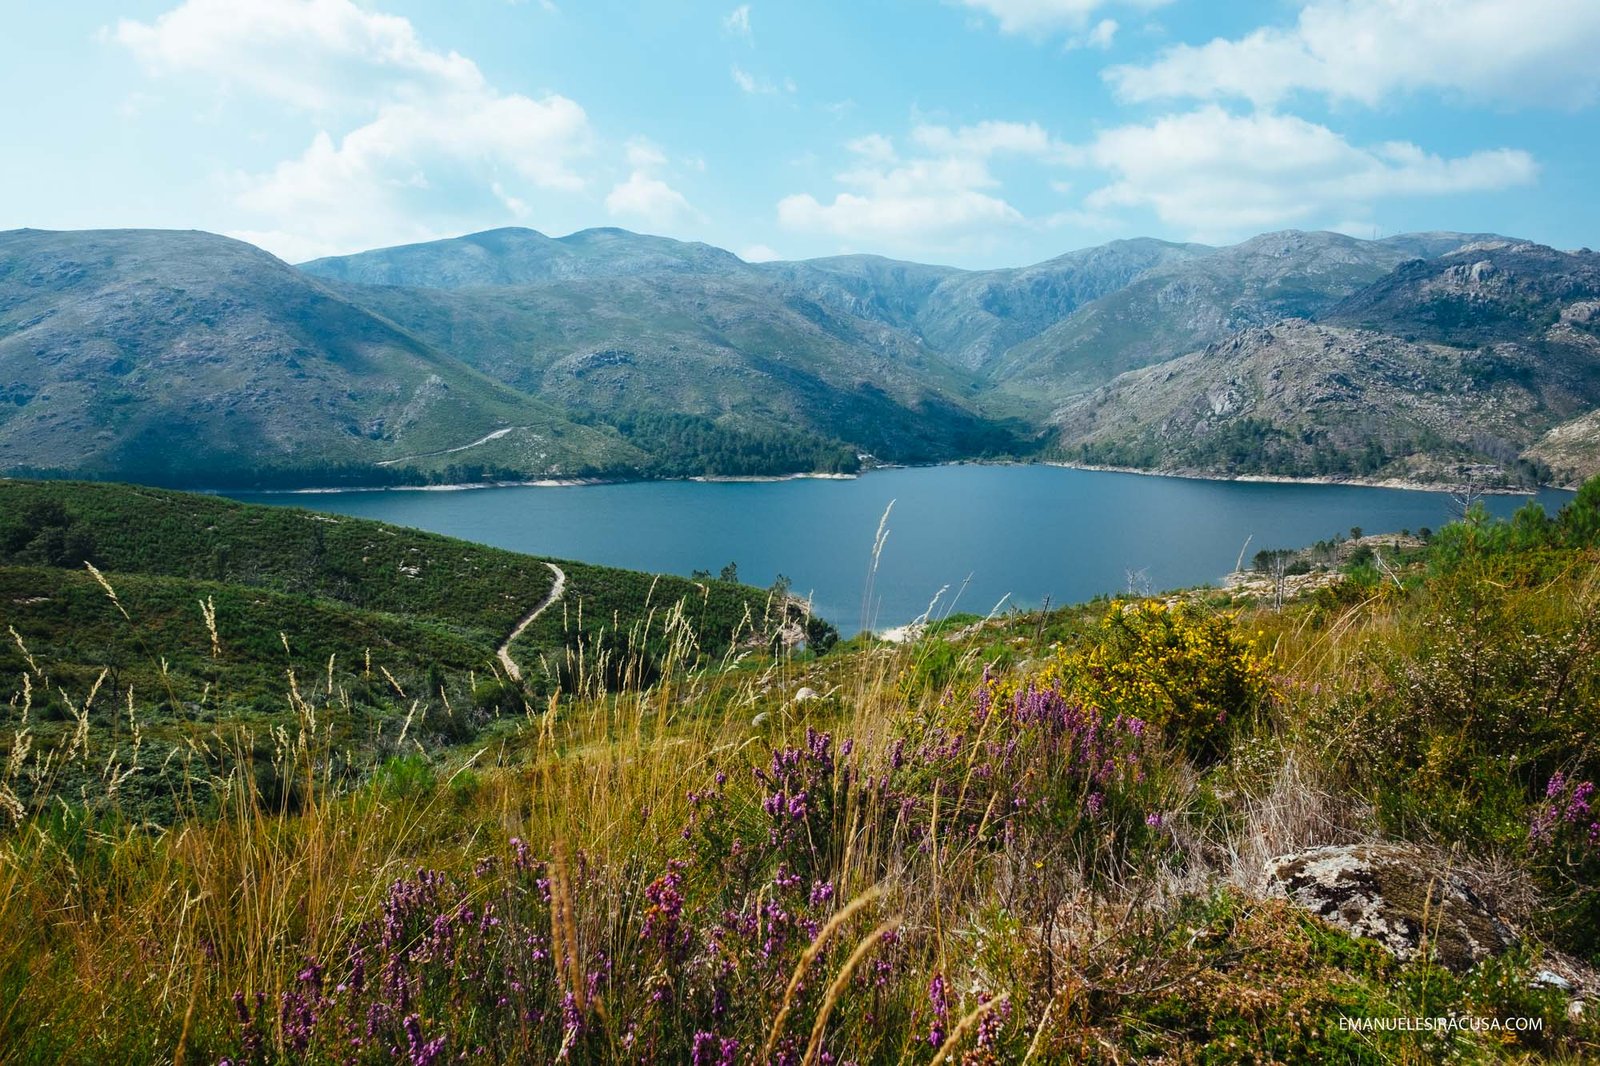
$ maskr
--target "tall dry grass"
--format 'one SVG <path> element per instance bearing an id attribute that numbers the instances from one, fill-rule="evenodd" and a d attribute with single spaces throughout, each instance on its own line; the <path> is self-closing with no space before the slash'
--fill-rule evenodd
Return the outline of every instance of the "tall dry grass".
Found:
<path id="1" fill-rule="evenodd" d="M 1139 831 L 1145 811 L 1084 815 L 1085 796 L 1039 778 L 1074 771 L 1052 746 L 1058 736 L 970 709 L 999 641 L 1043 658 L 1042 621 L 1006 622 L 954 646 L 937 638 L 806 663 L 737 650 L 712 668 L 694 669 L 696 641 L 680 607 L 663 606 L 617 642 L 575 646 L 565 667 L 576 691 L 523 707 L 515 726 L 434 760 L 431 780 L 396 787 L 377 759 L 358 776 L 343 767 L 339 725 L 352 714 L 347 679 L 329 662 L 284 672 L 282 721 L 269 727 L 218 726 L 162 768 L 136 762 L 136 738 L 154 713 L 134 699 L 107 734 L 94 691 L 58 693 L 75 717 L 49 745 L 37 733 L 33 694 L 53 687 L 48 667 L 13 633 L 29 665 L 9 706 L 10 734 L 0 802 L 0 1063 L 341 1059 L 321 1036 L 294 1050 L 308 971 L 345 983 L 352 950 L 367 951 L 396 891 L 427 870 L 446 878 L 445 924 L 492 913 L 519 930 L 524 953 L 549 952 L 551 1018 L 516 1017 L 482 1038 L 511 1060 L 723 1063 L 1128 1061 L 1131 1046 L 1182 1054 L 1196 1010 L 1253 1019 L 1266 1040 L 1312 1040 L 1287 1019 L 1343 980 L 1297 920 L 1250 900 L 1265 859 L 1304 847 L 1377 833 L 1366 801 L 1331 775 L 1304 720 L 1332 694 L 1368 684 L 1374 644 L 1404 656 L 1422 640 L 1402 601 L 1388 596 L 1320 618 L 1264 610 L 1241 619 L 1270 650 L 1284 696 L 1222 764 L 1199 768 L 1154 745 L 1142 750 L 1160 817 Z M 490 1033 L 482 1016 L 448 1013 L 473 982 L 500 978 L 476 972 L 448 974 L 449 995 L 413 1012 L 418 1039 L 394 1044 L 399 1059 L 424 1063 L 433 1035 Z M 151 826 L 120 801 L 133 781 L 161 772 L 176 796 L 179 819 Z M 818 783 L 792 826 L 762 804 L 798 802 L 797 787 L 755 775 L 793 753 L 794 781 Z M 706 850 L 729 837 L 788 857 L 776 867 L 749 850 Z M 416 752 L 409 718 L 382 726 L 403 742 L 372 749 Z M 213 653 L 226 646 L 226 620 L 205 613 Z M 648 685 L 641 665 L 616 647 L 654 647 Z M 472 964 L 515 969 L 528 961 L 491 953 Z M 1365 995 L 1387 996 L 1376 969 L 1360 972 Z M 323 1026 L 343 1007 L 319 985 Z M 275 799 L 259 787 L 263 756 L 279 788 Z M 828 694 L 803 704 L 792 699 L 802 682 Z M 348 1054 L 364 1062 L 392 1058 L 376 1045 Z M 1398 1058 L 1425 1061 L 1403 1041 Z M 923 683 L 936 667 L 950 684 Z"/>

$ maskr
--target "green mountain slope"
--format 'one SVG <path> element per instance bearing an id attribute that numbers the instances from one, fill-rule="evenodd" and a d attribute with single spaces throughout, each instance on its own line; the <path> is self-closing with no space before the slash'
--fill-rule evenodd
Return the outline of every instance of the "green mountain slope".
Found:
<path id="1" fill-rule="evenodd" d="M 589 411 L 608 421 L 645 411 L 703 416 L 734 430 L 753 431 L 778 426 L 849 444 L 886 460 L 915 462 L 1017 450 L 1021 433 L 1006 421 L 1012 410 L 983 407 L 981 382 L 941 360 L 900 330 L 862 319 L 764 275 L 741 273 L 715 275 L 675 274 L 601 278 L 512 287 L 450 290 L 341 285 L 339 292 L 508 385 L 572 410 Z"/>
<path id="2" fill-rule="evenodd" d="M 946 279 L 929 299 L 916 320 L 917 329 L 928 345 L 960 366 L 971 368 L 991 378 L 1012 349 L 1041 335 L 1086 304 L 1120 290 L 1150 272 L 1209 256 L 1213 250 L 1203 245 L 1183 245 L 1145 238 L 1115 242 L 1071 252 L 1039 264 L 1016 269 L 983 271 Z"/>
<path id="3" fill-rule="evenodd" d="M 1123 375 L 1101 389 L 1066 403 L 1057 413 L 1062 454 L 1085 461 L 1190 472 L 1391 477 L 1450 481 L 1463 464 L 1495 467 L 1501 480 L 1576 483 L 1600 470 L 1593 412 L 1600 406 L 1600 256 L 1500 240 L 1475 243 L 1432 260 L 1412 260 L 1328 310 L 1322 323 L 1293 320 L 1239 333 L 1199 352 Z"/>
<path id="4" fill-rule="evenodd" d="M 181 617 L 184 632 L 203 635 L 197 601 L 212 596 L 238 608 L 245 638 L 220 606 L 216 623 L 251 671 L 280 674 L 285 662 L 324 661 L 324 648 L 388 648 L 395 657 L 379 660 L 413 678 L 430 664 L 490 671 L 497 649 L 531 610 L 551 596 L 555 578 L 550 561 L 382 523 L 282 507 L 244 504 L 213 496 L 104 483 L 0 480 L 0 573 L 19 568 L 0 603 L 0 623 L 14 625 L 26 639 L 76 640 L 66 622 L 81 616 L 110 623 L 117 612 L 80 566 L 84 558 L 93 561 L 119 591 L 144 590 L 123 597 L 130 614 L 141 603 L 156 615 Z M 704 653 L 719 656 L 740 631 L 764 624 L 767 592 L 721 581 L 704 582 L 556 561 L 565 576 L 559 607 L 517 643 L 518 654 L 558 656 L 583 633 L 592 640 L 603 630 L 628 630 L 680 603 Z M 93 641 L 75 649 L 85 663 L 97 655 Z M 342 628 L 371 635 L 360 640 L 336 638 Z M 89 615 L 71 604 L 99 603 Z M 186 645 L 202 653 L 208 641 Z M 286 657 L 279 631 L 292 649 Z"/>
<path id="5" fill-rule="evenodd" d="M 371 480 L 406 469 L 425 470 L 468 459 L 530 473 L 613 467 L 637 459 L 637 453 L 613 434 L 573 424 L 554 408 L 487 379 L 251 245 L 208 234 L 158 231 L 14 232 L 0 234 L 0 469 L 61 471 L 150 482 L 247 484 L 274 477 L 302 482 L 341 475 Z M 452 450 L 497 433 L 470 457 Z"/>
<path id="6" fill-rule="evenodd" d="M 856 254 L 789 262 L 760 263 L 755 268 L 827 307 L 864 320 L 915 333 L 918 317 L 946 280 L 967 276 L 968 272 L 951 267 L 905 262 L 874 255 Z"/>
<path id="7" fill-rule="evenodd" d="M 445 240 L 374 250 L 347 256 L 325 258 L 302 264 L 299 269 L 319 278 L 363 284 L 442 288 L 520 285 L 566 280 L 678 272 L 715 274 L 748 271 L 749 266 L 729 252 L 707 245 L 644 235 L 613 228 L 588 229 L 557 239 L 526 228 L 503 228 Z"/>
<path id="8" fill-rule="evenodd" d="M 1419 254 L 1436 254 L 1474 239 L 1464 234 L 1412 235 L 1381 241 L 1363 241 L 1340 234 L 1288 232 L 1263 235 L 1231 247 L 1174 258 L 1102 298 L 1090 302 L 1030 339 L 1016 345 L 992 368 L 992 375 L 1007 390 L 1062 398 L 1101 385 L 1123 371 L 1162 362 L 1221 340 L 1235 331 L 1294 317 L 1313 317 Z"/>
<path id="9" fill-rule="evenodd" d="M 1530 461 L 1575 477 L 1588 467 L 1587 415 L 1596 405 L 1593 259 L 1485 235 L 1428 232 L 1367 241 L 1332 233 L 1277 232 L 1222 249 L 1134 239 L 1076 251 L 1024 269 L 969 271 L 858 255 L 753 265 L 717 248 L 607 228 L 551 238 L 528 229 L 508 229 L 289 266 L 247 245 L 206 234 L 141 231 L 0 234 L 0 470 L 188 485 L 305 484 L 596 475 L 639 477 L 855 470 L 860 452 L 891 463 L 1031 455 L 1052 438 L 1074 455 L 1085 445 L 1172 460 L 1132 427 L 1171 421 L 1172 391 L 1110 385 L 1115 377 L 1239 340 L 1249 352 L 1266 351 L 1252 331 L 1309 318 L 1335 330 L 1316 343 L 1383 351 L 1435 399 L 1467 381 L 1490 406 L 1450 400 L 1450 438 L 1473 456 Z M 1359 402 L 1326 428 L 1340 443 L 1318 460 L 1346 469 L 1358 443 L 1365 457 L 1402 455 L 1434 415 L 1362 408 Z M 1382 395 L 1392 366 L 1335 358 L 1357 394 Z M 1131 404 L 1127 426 L 1087 425 L 1083 398 L 1105 387 L 1088 405 Z M 1212 393 L 1215 361 L 1172 364 L 1173 377 Z M 1290 447 L 1262 467 L 1283 474 L 1305 465 Z M 1478 353 L 1460 364 L 1421 353 L 1441 345 Z M 1286 374 L 1305 344 L 1261 359 Z M 1528 416 L 1521 426 L 1503 426 L 1501 402 Z M 1182 461 L 1202 471 L 1211 453 L 1204 448 Z M 1536 437 L 1567 425 L 1542 452 Z M 1311 364 L 1294 372 L 1312 379 L 1328 368 Z"/>

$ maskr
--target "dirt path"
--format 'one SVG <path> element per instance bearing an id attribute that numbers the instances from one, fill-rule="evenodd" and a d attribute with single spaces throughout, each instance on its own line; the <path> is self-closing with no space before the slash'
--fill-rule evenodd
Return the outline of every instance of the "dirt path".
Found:
<path id="1" fill-rule="evenodd" d="M 553 563 L 546 563 L 554 576 L 554 582 L 546 598 L 524 616 L 497 650 L 496 655 L 512 681 L 521 681 L 521 669 L 508 653 L 510 646 L 526 629 L 535 620 L 548 608 L 561 599 L 564 592 L 566 576 L 563 570 Z"/>
<path id="2" fill-rule="evenodd" d="M 378 461 L 376 465 L 381 466 L 389 466 L 416 459 L 432 457 L 465 451 L 504 436 L 518 428 L 527 428 L 513 426 L 496 430 L 466 445 L 387 460 Z"/>

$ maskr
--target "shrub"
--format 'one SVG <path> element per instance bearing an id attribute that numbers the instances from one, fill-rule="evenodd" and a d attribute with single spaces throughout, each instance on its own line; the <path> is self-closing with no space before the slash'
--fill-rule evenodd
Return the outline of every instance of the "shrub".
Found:
<path id="1" fill-rule="evenodd" d="M 1600 953 L 1600 801 L 1594 781 L 1572 778 L 1558 771 L 1547 783 L 1543 799 L 1535 807 L 1529 822 L 1528 840 L 1541 877 L 1554 898 L 1554 919 L 1569 946 L 1592 956 Z"/>
<path id="2" fill-rule="evenodd" d="M 1273 695 L 1267 661 L 1235 626 L 1235 615 L 1209 611 L 1190 604 L 1142 600 L 1112 603 L 1084 644 L 1059 655 L 1055 667 L 1074 695 L 1088 705 L 1143 720 L 1170 743 L 1194 759 L 1209 763 L 1223 756 L 1235 731 L 1263 708 Z"/>
<path id="3" fill-rule="evenodd" d="M 376 784 L 380 793 L 389 798 L 400 799 L 424 796 L 433 790 L 437 782 L 433 768 L 426 756 L 416 753 L 391 757 L 376 772 Z"/>

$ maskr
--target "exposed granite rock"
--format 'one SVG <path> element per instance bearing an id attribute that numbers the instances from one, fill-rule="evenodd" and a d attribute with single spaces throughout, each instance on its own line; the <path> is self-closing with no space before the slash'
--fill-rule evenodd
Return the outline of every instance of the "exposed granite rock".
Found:
<path id="1" fill-rule="evenodd" d="M 1433 960 L 1454 972 L 1463 972 L 1485 959 L 1502 953 L 1517 944 L 1517 935 L 1458 875 L 1419 850 L 1397 845 L 1365 844 L 1323 847 L 1271 860 L 1267 869 L 1269 889 L 1353 935 L 1374 940 L 1405 961 L 1415 958 L 1425 939 Z"/>

